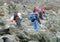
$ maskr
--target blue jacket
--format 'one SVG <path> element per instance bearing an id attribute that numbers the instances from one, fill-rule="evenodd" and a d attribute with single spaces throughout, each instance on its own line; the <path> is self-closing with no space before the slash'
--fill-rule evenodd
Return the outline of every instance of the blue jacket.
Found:
<path id="1" fill-rule="evenodd" d="M 32 22 L 34 22 L 36 19 L 36 14 L 35 13 L 31 13 L 29 17 Z"/>

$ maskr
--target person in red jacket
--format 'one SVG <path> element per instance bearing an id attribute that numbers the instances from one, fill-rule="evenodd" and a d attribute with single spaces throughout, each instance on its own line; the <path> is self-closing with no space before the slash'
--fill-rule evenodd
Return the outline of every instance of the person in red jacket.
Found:
<path id="1" fill-rule="evenodd" d="M 45 13 L 45 7 L 44 9 L 43 7 L 39 9 L 39 17 L 42 21 L 43 19 L 43 13 Z"/>

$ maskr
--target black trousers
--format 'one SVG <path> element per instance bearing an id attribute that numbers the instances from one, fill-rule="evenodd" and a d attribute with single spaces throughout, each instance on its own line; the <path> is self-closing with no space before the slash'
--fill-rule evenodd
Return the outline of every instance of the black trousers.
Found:
<path id="1" fill-rule="evenodd" d="M 44 13 L 40 12 L 39 13 L 39 18 L 42 19 L 43 19 L 43 18 L 42 14 Z"/>
<path id="2" fill-rule="evenodd" d="M 19 19 L 15 20 L 15 21 L 17 25 L 17 26 L 21 26 L 21 21 L 22 20 Z"/>
<path id="3" fill-rule="evenodd" d="M 36 18 L 39 24 L 40 23 L 41 24 L 40 20 L 38 15 L 36 13 Z"/>

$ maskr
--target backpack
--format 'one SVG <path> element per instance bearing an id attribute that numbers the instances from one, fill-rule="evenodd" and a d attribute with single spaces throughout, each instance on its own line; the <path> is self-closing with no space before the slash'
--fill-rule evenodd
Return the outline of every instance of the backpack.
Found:
<path id="1" fill-rule="evenodd" d="M 33 23 L 36 19 L 36 15 L 37 14 L 33 13 L 31 14 L 30 15 L 30 19 Z"/>
<path id="2" fill-rule="evenodd" d="M 18 13 L 19 18 L 22 20 L 22 14 L 20 13 Z"/>

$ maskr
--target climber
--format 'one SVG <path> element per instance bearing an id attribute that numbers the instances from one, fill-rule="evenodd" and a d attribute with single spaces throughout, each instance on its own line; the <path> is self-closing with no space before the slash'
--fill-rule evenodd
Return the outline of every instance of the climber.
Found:
<path id="1" fill-rule="evenodd" d="M 17 25 L 17 26 L 21 26 L 21 20 L 22 18 L 21 13 L 15 13 L 14 15 L 14 19 Z"/>
<path id="2" fill-rule="evenodd" d="M 45 13 L 45 8 L 41 7 L 43 8 L 41 8 L 38 10 L 39 14 L 39 17 L 42 21 L 43 19 L 43 13 Z"/>
<path id="3" fill-rule="evenodd" d="M 36 15 L 37 21 L 41 24 L 39 17 L 39 13 L 37 8 L 35 6 L 33 10 L 33 11 Z"/>
<path id="4" fill-rule="evenodd" d="M 15 21 L 18 27 L 21 26 L 21 21 L 22 17 L 21 13 L 15 13 L 14 16 L 11 17 L 10 21 L 13 22 L 13 19 Z"/>
<path id="5" fill-rule="evenodd" d="M 34 26 L 35 31 L 36 30 L 39 30 L 39 27 L 38 22 L 36 16 L 37 15 L 33 12 L 32 14 L 31 12 L 29 19 L 30 17 L 31 22 L 33 22 Z"/>

